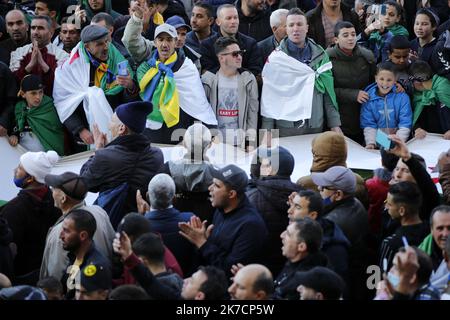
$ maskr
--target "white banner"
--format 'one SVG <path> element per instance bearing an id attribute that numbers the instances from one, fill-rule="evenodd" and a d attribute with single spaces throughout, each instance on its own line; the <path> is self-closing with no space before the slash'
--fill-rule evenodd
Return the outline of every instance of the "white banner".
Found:
<path id="1" fill-rule="evenodd" d="M 279 141 L 274 140 L 274 146 L 278 143 L 288 149 L 293 155 L 295 159 L 294 171 L 291 177 L 294 182 L 299 178 L 309 174 L 312 163 L 311 142 L 318 134 L 279 138 Z M 9 200 L 16 196 L 19 190 L 13 183 L 13 172 L 19 162 L 20 155 L 26 151 L 20 146 L 12 148 L 3 136 L 0 140 L 0 146 L 2 161 L 0 168 L 0 174 L 2 185 L 0 189 L 0 200 Z M 208 152 L 208 156 L 213 164 L 220 167 L 233 163 L 240 167 L 249 174 L 253 153 L 248 154 L 230 145 L 214 144 Z M 450 140 L 444 140 L 441 135 L 428 134 L 424 140 L 411 140 L 408 144 L 410 151 L 421 155 L 426 161 L 428 168 L 432 168 L 436 165 L 440 153 L 450 149 Z M 379 151 L 366 149 L 346 137 L 348 151 L 347 164 L 349 168 L 358 169 L 372 170 L 381 166 Z M 59 174 L 68 171 L 79 173 L 81 167 L 94 152 L 90 151 L 66 157 L 62 157 L 52 170 L 52 174 Z M 184 154 L 184 148 L 177 146 L 161 146 L 164 156 L 164 161 L 180 159 Z M 86 202 L 92 203 L 97 195 L 90 193 Z"/>

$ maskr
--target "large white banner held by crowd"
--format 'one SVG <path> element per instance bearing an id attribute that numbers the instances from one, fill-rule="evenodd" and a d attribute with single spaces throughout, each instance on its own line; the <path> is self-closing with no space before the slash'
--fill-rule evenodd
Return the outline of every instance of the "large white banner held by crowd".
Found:
<path id="1" fill-rule="evenodd" d="M 18 166 L 20 155 L 26 151 L 19 146 L 17 147 L 11 147 L 8 143 L 6 138 L 0 138 L 0 150 L 1 154 L 0 175 L 2 184 L 0 190 L 0 200 L 9 200 L 16 196 L 19 190 L 13 183 L 13 170 Z M 316 135 L 305 135 L 303 136 L 297 136 L 281 138 L 274 143 L 285 147 L 292 153 L 295 159 L 295 166 L 292 179 L 294 181 L 303 176 L 309 174 L 312 162 L 311 143 Z M 248 154 L 229 145 L 217 144 L 213 144 L 213 146 L 208 152 L 211 162 L 219 167 L 230 163 L 234 163 L 249 173 L 253 153 Z M 419 154 L 425 158 L 428 167 L 435 167 L 440 153 L 450 149 L 450 141 L 442 139 L 442 136 L 429 134 L 424 140 L 412 140 L 407 144 L 411 151 Z M 347 163 L 348 167 L 355 169 L 373 170 L 381 165 L 381 159 L 378 151 L 371 150 L 367 150 L 351 140 L 347 138 L 348 154 Z M 69 171 L 79 173 L 81 167 L 93 153 L 92 151 L 61 158 L 51 173 L 57 174 Z M 161 147 L 164 154 L 165 161 L 178 159 L 183 156 L 183 148 L 179 146 L 173 147 Z M 95 194 L 90 194 L 87 200 L 91 204 L 95 198 Z"/>

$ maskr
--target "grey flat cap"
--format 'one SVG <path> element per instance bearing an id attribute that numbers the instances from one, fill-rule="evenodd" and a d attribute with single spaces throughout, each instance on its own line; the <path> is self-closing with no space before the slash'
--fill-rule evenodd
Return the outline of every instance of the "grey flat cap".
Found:
<path id="1" fill-rule="evenodd" d="M 101 39 L 108 35 L 108 33 L 109 33 L 107 29 L 101 26 L 95 25 L 91 25 L 84 27 L 81 33 L 81 41 L 84 43 Z"/>

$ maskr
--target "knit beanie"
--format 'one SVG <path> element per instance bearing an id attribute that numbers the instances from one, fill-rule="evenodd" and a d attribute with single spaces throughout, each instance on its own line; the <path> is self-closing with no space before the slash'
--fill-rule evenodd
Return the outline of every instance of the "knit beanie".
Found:
<path id="1" fill-rule="evenodd" d="M 46 175 L 50 174 L 52 168 L 56 164 L 59 159 L 58 154 L 53 150 L 45 152 L 28 152 L 24 154 L 20 158 L 20 162 L 23 167 L 28 174 L 34 177 L 36 181 L 43 184 L 45 183 L 44 179 Z"/>
<path id="2" fill-rule="evenodd" d="M 120 121 L 131 130 L 136 133 L 142 133 L 144 130 L 146 125 L 147 115 L 152 111 L 153 107 L 152 103 L 148 102 L 141 102 L 132 102 L 123 104 L 116 108 L 115 112 Z"/>

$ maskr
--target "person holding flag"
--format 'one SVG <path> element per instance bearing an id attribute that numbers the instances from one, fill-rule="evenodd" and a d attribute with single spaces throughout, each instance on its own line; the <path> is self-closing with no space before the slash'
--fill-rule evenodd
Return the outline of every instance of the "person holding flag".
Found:
<path id="1" fill-rule="evenodd" d="M 340 127 L 341 123 L 334 88 L 334 83 L 329 58 L 324 49 L 317 44 L 311 39 L 306 37 L 308 30 L 308 24 L 304 13 L 298 8 L 292 8 L 287 15 L 287 38 L 283 39 L 277 49 L 272 52 L 267 61 L 262 72 L 263 84 L 261 103 L 262 129 L 279 129 L 279 137 L 318 133 L 324 130 L 325 125 L 335 132 L 342 133 Z"/>
<path id="2" fill-rule="evenodd" d="M 107 28 L 96 25 L 89 25 L 82 30 L 81 37 L 81 42 L 73 49 L 69 58 L 55 73 L 55 80 L 53 94 L 55 106 L 61 121 L 76 140 L 80 139 L 85 144 L 90 145 L 94 143 L 92 132 L 95 123 L 101 131 L 109 134 L 108 124 L 115 109 L 118 105 L 135 100 L 138 94 L 138 88 L 133 79 L 135 75 L 129 66 L 122 68 L 124 72 L 119 75 L 119 66 L 127 63 L 125 59 L 109 40 Z"/>
<path id="3" fill-rule="evenodd" d="M 138 62 L 142 62 L 137 70 L 137 77 L 142 100 L 152 102 L 154 108 L 147 118 L 147 129 L 143 132 L 153 143 L 176 144 L 184 133 L 174 134 L 177 129 L 186 129 L 196 121 L 200 121 L 211 126 L 217 126 L 217 119 L 206 97 L 197 68 L 191 60 L 180 54 L 176 48 L 177 30 L 172 26 L 165 23 L 160 25 L 155 29 L 154 44 L 141 35 L 143 26 L 142 18 L 135 12 L 126 26 L 123 39 L 123 43 L 134 59 Z"/>

